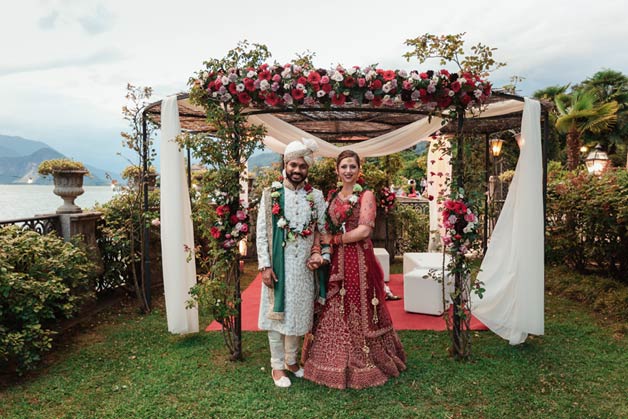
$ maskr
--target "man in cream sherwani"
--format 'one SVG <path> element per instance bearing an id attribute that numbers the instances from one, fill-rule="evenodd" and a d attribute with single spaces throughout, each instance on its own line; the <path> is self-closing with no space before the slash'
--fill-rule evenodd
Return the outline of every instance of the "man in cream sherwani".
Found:
<path id="1" fill-rule="evenodd" d="M 285 370 L 292 372 L 297 377 L 303 377 L 303 371 L 298 364 L 297 355 L 300 337 L 306 334 L 312 327 L 314 304 L 317 297 L 314 275 L 306 264 L 313 261 L 316 266 L 328 262 L 321 257 L 319 246 L 313 246 L 315 235 L 324 230 L 326 205 L 322 192 L 311 187 L 307 182 L 308 171 L 313 162 L 313 152 L 317 149 L 314 140 L 305 139 L 301 141 L 293 141 L 285 148 L 284 161 L 284 182 L 274 182 L 272 187 L 263 192 L 259 208 L 257 223 L 257 248 L 259 268 L 263 279 L 258 325 L 260 329 L 268 331 L 273 382 L 279 387 L 289 387 L 291 382 Z"/>

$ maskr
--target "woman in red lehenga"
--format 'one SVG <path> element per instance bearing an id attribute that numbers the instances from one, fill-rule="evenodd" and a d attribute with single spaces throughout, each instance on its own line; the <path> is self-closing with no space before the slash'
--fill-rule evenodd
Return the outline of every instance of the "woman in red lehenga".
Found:
<path id="1" fill-rule="evenodd" d="M 373 193 L 357 184 L 360 168 L 359 156 L 354 151 L 344 151 L 337 157 L 336 170 L 343 184 L 342 189 L 331 196 L 328 207 L 328 231 L 333 236 L 326 236 L 331 243 L 333 253 L 325 303 L 314 327 L 314 338 L 306 352 L 304 368 L 304 378 L 329 387 L 343 389 L 348 387 L 358 389 L 384 384 L 391 376 L 398 376 L 406 367 L 404 350 L 393 327 L 390 315 L 385 303 L 383 272 L 374 254 L 370 235 L 374 226 L 376 211 L 376 201 Z"/>

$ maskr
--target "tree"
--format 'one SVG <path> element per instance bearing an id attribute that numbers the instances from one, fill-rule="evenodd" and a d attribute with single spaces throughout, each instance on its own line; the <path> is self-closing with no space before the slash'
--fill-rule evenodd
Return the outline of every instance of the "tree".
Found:
<path id="1" fill-rule="evenodd" d="M 596 73 L 581 84 L 582 89 L 596 95 L 600 101 L 605 103 L 613 101 L 618 103 L 617 122 L 611 131 L 605 135 L 595 139 L 595 142 L 599 143 L 607 147 L 610 155 L 615 154 L 619 145 L 623 145 L 625 150 L 628 145 L 628 77 L 620 72 L 608 69 L 606 69 Z M 625 166 L 628 168 L 628 158 Z"/>
<path id="2" fill-rule="evenodd" d="M 614 101 L 602 104 L 597 103 L 595 95 L 590 92 L 575 90 L 569 95 L 562 94 L 555 97 L 555 102 L 557 113 L 557 118 L 555 124 L 556 129 L 567 136 L 567 169 L 572 170 L 577 168 L 579 162 L 580 144 L 580 140 L 582 135 L 589 132 L 594 134 L 606 131 L 613 127 L 617 119 L 618 104 Z"/>

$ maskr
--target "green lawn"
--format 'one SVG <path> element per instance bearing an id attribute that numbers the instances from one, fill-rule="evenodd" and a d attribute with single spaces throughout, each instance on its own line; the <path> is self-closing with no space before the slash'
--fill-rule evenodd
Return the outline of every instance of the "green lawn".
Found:
<path id="1" fill-rule="evenodd" d="M 611 325 L 604 326 L 588 307 L 556 296 L 548 295 L 546 303 L 546 336 L 531 339 L 525 344 L 513 347 L 490 332 L 474 333 L 474 362 L 459 364 L 446 356 L 447 333 L 407 331 L 399 333 L 408 355 L 408 370 L 382 387 L 360 390 L 332 390 L 297 379 L 289 390 L 274 388 L 269 372 L 266 333 L 244 333 L 245 362 L 228 362 L 220 333 L 213 332 L 184 337 L 167 334 L 163 307 L 149 315 L 141 316 L 124 307 L 110 313 L 63 340 L 42 371 L 0 388 L 0 418 L 368 418 L 628 418 L 628 343 L 624 335 L 614 335 Z"/>

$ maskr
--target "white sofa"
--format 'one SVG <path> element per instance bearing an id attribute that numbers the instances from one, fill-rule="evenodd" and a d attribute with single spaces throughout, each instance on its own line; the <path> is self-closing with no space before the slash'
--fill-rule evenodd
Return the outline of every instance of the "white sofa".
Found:
<path id="1" fill-rule="evenodd" d="M 374 253 L 381 266 L 384 273 L 384 281 L 389 283 L 390 277 L 390 263 L 389 254 L 385 248 L 374 248 Z"/>
<path id="2" fill-rule="evenodd" d="M 425 278 L 429 273 L 430 269 L 435 269 L 437 275 L 442 275 L 443 257 L 443 253 L 405 253 L 403 257 L 404 289 L 404 307 L 405 311 L 409 312 L 434 315 L 441 315 L 450 303 L 450 294 L 453 290 L 453 277 L 446 269 L 445 276 L 445 287 L 447 299 L 445 308 L 443 305 L 443 299 L 442 284 L 437 279 L 429 277 Z M 445 269 L 450 260 L 449 255 L 445 255 Z"/>

